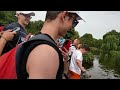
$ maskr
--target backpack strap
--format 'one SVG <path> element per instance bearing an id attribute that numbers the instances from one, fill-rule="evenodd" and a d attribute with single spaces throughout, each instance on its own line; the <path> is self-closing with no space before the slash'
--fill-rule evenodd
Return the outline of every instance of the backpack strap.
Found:
<path id="1" fill-rule="evenodd" d="M 28 56 L 31 51 L 37 46 L 42 44 L 46 44 L 52 47 L 58 52 L 59 58 L 59 67 L 56 77 L 58 79 L 62 79 L 62 77 L 64 69 L 63 58 L 61 53 L 58 47 L 57 46 L 57 45 L 54 41 L 49 35 L 45 34 L 41 34 L 37 35 L 34 37 L 30 39 L 26 42 L 21 45 L 20 48 L 17 49 L 16 58 L 17 61 L 16 62 L 17 68 L 16 66 L 17 74 L 18 79 L 25 79 L 29 76 L 27 72 L 26 71 L 26 65 Z"/>

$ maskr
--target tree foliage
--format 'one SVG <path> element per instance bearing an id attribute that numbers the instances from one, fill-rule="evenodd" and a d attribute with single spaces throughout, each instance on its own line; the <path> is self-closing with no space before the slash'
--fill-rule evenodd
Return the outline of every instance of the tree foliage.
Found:
<path id="1" fill-rule="evenodd" d="M 83 55 L 83 63 L 92 63 L 94 59 L 94 55 L 90 52 L 88 52 L 88 53 Z"/>
<path id="2" fill-rule="evenodd" d="M 79 38 L 80 37 L 78 32 L 74 30 L 76 29 L 73 28 L 72 29 L 68 31 L 64 38 L 74 40 L 72 39 Z"/>
<path id="3" fill-rule="evenodd" d="M 101 49 L 108 52 L 112 50 L 116 51 L 117 49 L 118 51 L 120 40 L 118 36 L 120 34 L 114 30 L 112 30 L 112 31 L 108 33 L 103 36 L 103 43 Z"/>
<path id="4" fill-rule="evenodd" d="M 27 28 L 27 32 L 34 34 L 35 34 L 41 31 L 41 29 L 44 23 L 44 22 L 40 20 L 38 21 L 34 21 L 30 22 L 30 24 L 25 28 Z"/>
<path id="5" fill-rule="evenodd" d="M 15 16 L 15 13 L 17 12 L 13 11 L 0 11 L 0 24 L 6 25 L 7 24 L 11 23 L 12 22 L 16 22 L 17 20 Z"/>
<path id="6" fill-rule="evenodd" d="M 92 47 L 93 45 L 94 47 L 93 43 L 94 45 L 94 42 L 92 34 L 89 34 L 87 33 L 83 35 L 80 39 L 80 41 L 84 42 L 83 43 L 88 45 Z"/>

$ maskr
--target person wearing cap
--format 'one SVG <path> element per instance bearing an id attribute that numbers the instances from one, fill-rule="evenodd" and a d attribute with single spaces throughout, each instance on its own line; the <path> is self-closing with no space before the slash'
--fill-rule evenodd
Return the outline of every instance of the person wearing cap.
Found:
<path id="1" fill-rule="evenodd" d="M 30 23 L 30 18 L 31 20 L 32 16 L 35 16 L 35 13 L 34 12 L 26 11 L 16 11 L 16 15 L 14 16 L 16 16 L 18 21 L 16 22 L 12 22 L 14 23 L 8 24 L 9 25 L 5 26 L 4 31 L 9 30 L 7 29 L 12 29 L 16 27 L 19 27 L 20 29 L 21 30 L 17 31 L 17 33 L 11 41 L 7 42 L 7 44 L 6 44 L 4 49 L 2 53 L 3 54 L 9 51 L 14 48 L 14 47 L 22 42 L 25 42 L 26 40 L 27 34 L 26 29 L 25 29 L 28 24 Z"/>
<path id="2" fill-rule="evenodd" d="M 31 79 L 62 79 L 61 74 L 62 74 L 64 70 L 64 66 L 62 66 L 60 62 L 59 64 L 59 61 L 63 62 L 63 58 L 61 59 L 59 59 L 59 56 L 57 52 L 54 48 L 49 45 L 45 44 L 44 44 L 36 46 L 33 50 L 32 49 L 28 56 L 26 66 L 26 70 L 28 74 L 28 78 Z M 47 11 L 45 21 L 43 26 L 41 30 L 41 33 L 47 34 L 54 42 L 58 40 L 59 37 L 62 37 L 66 35 L 67 31 L 68 31 L 73 27 L 74 27 L 78 24 L 78 20 L 81 20 L 80 15 L 79 17 L 78 13 L 70 11 Z M 63 57 L 66 57 L 67 55 L 68 54 L 63 54 Z M 60 72 L 62 73 L 58 73 L 58 71 Z M 59 50 L 59 47 L 58 48 Z"/>

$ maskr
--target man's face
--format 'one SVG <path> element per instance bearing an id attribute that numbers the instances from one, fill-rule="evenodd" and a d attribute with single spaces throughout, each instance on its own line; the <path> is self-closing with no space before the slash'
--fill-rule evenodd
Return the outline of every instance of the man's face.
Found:
<path id="1" fill-rule="evenodd" d="M 77 39 L 75 39 L 73 44 L 77 47 L 78 43 L 79 45 L 79 40 Z"/>
<path id="2" fill-rule="evenodd" d="M 70 14 L 72 13 L 64 12 L 66 13 L 63 13 L 62 20 L 61 24 L 62 23 L 60 27 L 61 31 L 60 29 L 60 36 L 65 36 L 65 35 L 67 32 L 68 31 L 74 26 L 75 26 L 74 23 L 76 22 L 76 18 L 75 14 Z"/>
<path id="3" fill-rule="evenodd" d="M 77 46 L 78 49 L 81 49 L 79 48 L 83 45 L 79 43 Z"/>
<path id="4" fill-rule="evenodd" d="M 28 25 L 30 22 L 31 16 L 28 14 L 26 14 L 20 13 L 18 16 L 19 21 L 23 24 L 26 25 Z"/>
<path id="5" fill-rule="evenodd" d="M 83 50 L 83 54 L 87 54 L 85 53 L 89 52 L 84 49 Z"/>

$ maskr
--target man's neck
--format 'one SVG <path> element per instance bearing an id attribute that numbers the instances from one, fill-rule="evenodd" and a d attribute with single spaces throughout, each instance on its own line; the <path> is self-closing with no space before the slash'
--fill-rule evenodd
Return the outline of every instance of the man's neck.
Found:
<path id="1" fill-rule="evenodd" d="M 79 49 L 79 50 L 83 55 L 83 53 L 82 49 Z"/>
<path id="2" fill-rule="evenodd" d="M 56 25 L 54 24 L 53 26 L 53 23 L 51 23 L 45 22 L 42 29 L 41 28 L 41 33 L 44 33 L 49 35 L 54 39 L 52 40 L 57 41 L 58 37 L 59 37 L 58 33 L 58 29 Z"/>
<path id="3" fill-rule="evenodd" d="M 18 22 L 25 30 L 26 25 L 22 24 L 19 20 Z"/>

